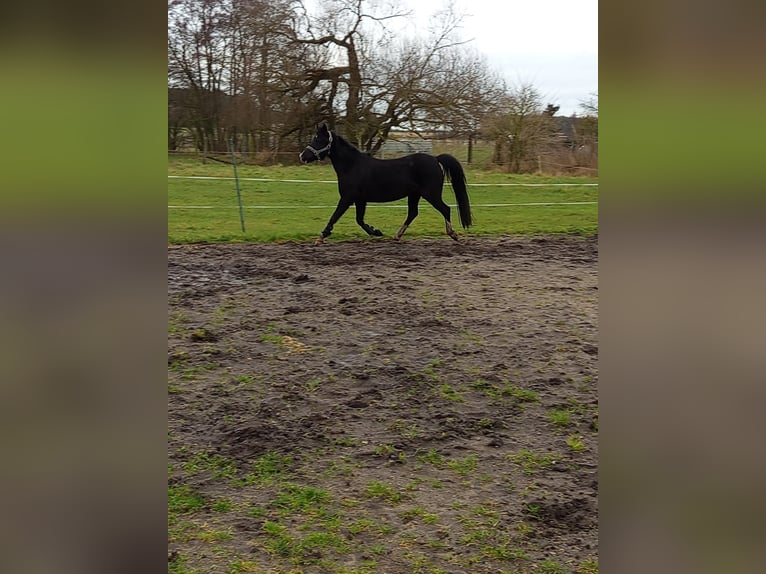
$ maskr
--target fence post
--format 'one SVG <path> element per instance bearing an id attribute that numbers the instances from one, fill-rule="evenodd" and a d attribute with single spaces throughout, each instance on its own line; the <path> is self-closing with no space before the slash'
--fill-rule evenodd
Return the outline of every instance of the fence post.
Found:
<path id="1" fill-rule="evenodd" d="M 234 149 L 234 141 L 233 136 L 230 140 L 230 148 L 232 156 L 232 163 L 233 167 L 238 201 L 241 226 L 242 232 L 245 233 L 245 225 L 244 214 L 239 183 L 236 159 Z"/>

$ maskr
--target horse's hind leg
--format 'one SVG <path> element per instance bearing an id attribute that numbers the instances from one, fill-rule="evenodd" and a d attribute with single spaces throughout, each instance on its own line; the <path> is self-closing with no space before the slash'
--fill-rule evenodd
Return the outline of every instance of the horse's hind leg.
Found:
<path id="1" fill-rule="evenodd" d="M 366 202 L 358 201 L 356 203 L 356 220 L 359 226 L 364 230 L 371 236 L 381 236 L 384 234 L 379 230 L 370 225 L 366 224 L 364 221 L 364 217 L 366 209 Z"/>
<path id="2" fill-rule="evenodd" d="M 420 199 L 420 195 L 409 195 L 408 198 L 408 212 L 406 220 L 397 232 L 395 236 L 395 239 L 399 240 L 413 220 L 417 217 L 418 213 L 418 204 Z"/>
<path id="3" fill-rule="evenodd" d="M 444 216 L 446 233 L 454 240 L 459 240 L 459 237 L 452 227 L 450 219 L 450 207 L 443 201 L 441 197 L 433 198 L 425 197 L 428 202 Z"/>

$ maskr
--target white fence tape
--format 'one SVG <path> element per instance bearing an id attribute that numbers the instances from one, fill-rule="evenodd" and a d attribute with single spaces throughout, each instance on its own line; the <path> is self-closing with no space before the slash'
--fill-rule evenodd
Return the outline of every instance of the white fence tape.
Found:
<path id="1" fill-rule="evenodd" d="M 554 182 L 548 183 L 466 183 L 470 187 L 502 187 L 506 186 L 525 187 L 597 187 L 599 183 L 574 183 L 564 182 L 560 183 Z M 315 180 L 293 179 L 250 178 L 239 177 L 240 181 L 274 182 L 295 183 L 322 183 L 335 184 L 338 180 Z M 169 179 L 215 180 L 235 180 L 235 177 L 195 176 L 190 176 L 168 175 Z"/>
<path id="2" fill-rule="evenodd" d="M 545 206 L 568 205 L 593 205 L 599 203 L 596 201 L 583 201 L 581 202 L 540 202 L 518 203 L 502 203 L 472 204 L 472 207 L 500 207 L 523 206 Z M 336 205 L 244 205 L 243 209 L 331 209 L 336 207 Z M 167 205 L 168 209 L 238 209 L 238 206 L 221 206 L 199 205 Z M 400 204 L 396 205 L 384 204 L 368 204 L 368 208 L 393 208 L 406 209 L 407 205 Z M 456 207 L 454 204 L 450 207 Z"/>

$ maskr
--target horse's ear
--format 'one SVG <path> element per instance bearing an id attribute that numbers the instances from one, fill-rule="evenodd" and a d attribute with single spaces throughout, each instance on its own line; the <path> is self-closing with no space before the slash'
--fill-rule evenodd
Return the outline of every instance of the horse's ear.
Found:
<path id="1" fill-rule="evenodd" d="M 322 121 L 317 127 L 317 131 L 318 133 L 323 132 L 329 132 L 329 129 L 326 121 Z"/>

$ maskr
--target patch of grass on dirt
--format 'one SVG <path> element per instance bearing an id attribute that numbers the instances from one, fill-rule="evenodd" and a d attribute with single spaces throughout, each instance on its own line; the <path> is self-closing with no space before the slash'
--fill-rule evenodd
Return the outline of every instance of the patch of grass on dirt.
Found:
<path id="1" fill-rule="evenodd" d="M 282 486 L 281 490 L 272 503 L 272 505 L 286 513 L 295 512 L 317 512 L 330 497 L 329 493 L 325 489 L 310 487 L 304 487 L 296 484 L 288 483 Z"/>
<path id="2" fill-rule="evenodd" d="M 257 380 L 257 376 L 253 375 L 240 375 L 235 377 L 234 381 L 237 385 L 242 386 L 251 386 L 255 384 Z"/>
<path id="3" fill-rule="evenodd" d="M 514 454 L 505 455 L 509 460 L 521 466 L 525 474 L 535 474 L 541 470 L 547 469 L 554 464 L 560 457 L 554 454 L 537 454 L 527 449 L 522 449 Z"/>
<path id="4" fill-rule="evenodd" d="M 539 401 L 539 394 L 534 391 L 520 388 L 508 383 L 502 390 L 503 394 L 508 394 L 516 399 L 520 402 L 535 402 Z"/>
<path id="5" fill-rule="evenodd" d="M 269 506 L 272 510 L 260 507 L 257 518 L 267 518 L 262 522 L 261 529 L 262 535 L 257 537 L 255 544 L 279 562 L 286 561 L 298 569 L 281 567 L 280 572 L 303 572 L 302 568 L 309 565 L 315 565 L 323 572 L 339 572 L 338 567 L 343 560 L 338 560 L 338 555 L 349 553 L 349 540 L 346 535 L 372 530 L 376 527 L 372 524 L 358 523 L 349 523 L 344 515 L 334 510 L 331 495 L 323 489 L 292 484 L 283 485 L 276 497 Z"/>
<path id="6" fill-rule="evenodd" d="M 483 344 L 484 338 L 478 333 L 470 331 L 464 328 L 460 333 L 461 337 L 466 341 L 474 344 L 479 345 Z"/>
<path id="7" fill-rule="evenodd" d="M 418 506 L 404 511 L 400 515 L 405 522 L 409 522 L 417 518 L 426 524 L 433 524 L 437 522 L 439 518 L 438 514 L 429 513 L 421 507 Z"/>
<path id="8" fill-rule="evenodd" d="M 202 509 L 205 505 L 205 501 L 201 494 L 196 492 L 186 485 L 170 486 L 168 489 L 168 508 L 169 514 L 182 513 L 190 513 Z"/>
<path id="9" fill-rule="evenodd" d="M 203 527 L 190 538 L 206 542 L 218 542 L 232 539 L 232 533 L 228 530 L 219 530 L 207 527 Z"/>
<path id="10" fill-rule="evenodd" d="M 483 379 L 478 379 L 470 383 L 469 387 L 496 402 L 504 402 L 510 399 L 521 405 L 525 403 L 539 402 L 539 395 L 537 392 L 521 388 L 511 383 L 498 384 L 492 383 Z"/>
<path id="11" fill-rule="evenodd" d="M 417 454 L 417 460 L 423 463 L 433 465 L 437 467 L 441 467 L 444 463 L 444 458 L 436 449 L 431 449 L 427 451 Z"/>
<path id="12" fill-rule="evenodd" d="M 235 461 L 222 455 L 213 455 L 204 451 L 195 454 L 186 462 L 182 466 L 185 471 L 191 475 L 195 475 L 204 472 L 210 472 L 214 479 L 224 478 L 231 479 L 235 478 L 237 473 L 237 467 Z"/>
<path id="13" fill-rule="evenodd" d="M 233 507 L 233 503 L 228 499 L 224 498 L 218 500 L 211 504 L 211 510 L 218 512 L 227 512 L 231 511 Z"/>
<path id="14" fill-rule="evenodd" d="M 170 361 L 168 367 L 173 376 L 169 382 L 169 387 L 175 388 L 175 392 L 180 392 L 183 388 L 178 384 L 185 381 L 187 382 L 196 380 L 199 376 L 216 370 L 220 368 L 220 363 L 209 362 L 195 365 L 188 365 L 187 362 L 189 355 L 182 351 L 173 353 Z"/>
<path id="15" fill-rule="evenodd" d="M 552 559 L 545 559 L 535 566 L 534 573 L 537 574 L 568 574 L 568 570 L 557 561 Z"/>
<path id="16" fill-rule="evenodd" d="M 354 472 L 358 467 L 360 463 L 355 463 L 348 457 L 340 457 L 340 460 L 332 460 L 327 463 L 324 469 L 321 473 L 322 476 L 326 478 L 332 478 L 340 476 L 349 477 L 353 476 Z"/>
<path id="17" fill-rule="evenodd" d="M 575 434 L 570 434 L 566 439 L 566 443 L 573 451 L 578 452 L 582 451 L 586 449 L 586 447 L 582 440 L 582 436 Z"/>
<path id="18" fill-rule="evenodd" d="M 534 531 L 534 527 L 524 522 L 520 522 L 514 527 L 519 536 L 524 537 L 530 536 Z"/>
<path id="19" fill-rule="evenodd" d="M 261 570 L 259 566 L 256 562 L 246 560 L 238 559 L 231 562 L 227 570 L 227 574 L 239 574 L 251 572 L 260 572 Z"/>
<path id="20" fill-rule="evenodd" d="M 168 568 L 167 570 L 168 574 L 196 574 L 196 570 L 190 568 L 186 565 L 186 561 L 183 557 L 176 553 L 174 553 L 172 557 L 168 561 Z"/>
<path id="21" fill-rule="evenodd" d="M 394 504 L 401 502 L 403 495 L 391 486 L 379 481 L 371 481 L 365 489 L 365 495 L 369 498 L 376 498 L 385 500 Z"/>
<path id="22" fill-rule="evenodd" d="M 315 377 L 306 382 L 302 385 L 304 390 L 309 393 L 314 393 L 320 388 L 321 384 L 321 380 Z"/>
<path id="23" fill-rule="evenodd" d="M 331 440 L 333 445 L 339 447 L 355 447 L 359 445 L 359 441 L 356 437 L 345 435 L 339 437 L 335 437 Z"/>
<path id="24" fill-rule="evenodd" d="M 477 470 L 478 460 L 475 455 L 470 455 L 462 459 L 455 459 L 447 462 L 447 466 L 462 476 L 472 474 Z"/>
<path id="25" fill-rule="evenodd" d="M 266 327 L 265 332 L 261 333 L 258 337 L 261 342 L 274 344 L 286 352 L 286 354 L 299 353 L 303 353 L 312 350 L 306 345 L 291 335 L 294 333 L 287 334 L 283 331 L 278 330 L 275 325 L 269 323 Z"/>
<path id="26" fill-rule="evenodd" d="M 427 366 L 422 369 L 419 373 L 425 380 L 429 380 L 435 382 L 440 382 L 444 379 L 437 373 L 436 369 L 444 365 L 443 359 L 437 358 L 429 362 Z"/>
<path id="27" fill-rule="evenodd" d="M 558 428 L 563 428 L 568 426 L 572 424 L 571 417 L 571 412 L 567 409 L 551 409 L 547 414 L 548 419 Z"/>
<path id="28" fill-rule="evenodd" d="M 598 561 L 595 559 L 586 559 L 577 566 L 576 574 L 598 574 Z"/>
<path id="29" fill-rule="evenodd" d="M 183 332 L 185 325 L 190 321 L 183 311 L 175 311 L 169 315 L 168 322 L 168 334 L 179 334 Z"/>
<path id="30" fill-rule="evenodd" d="M 388 444 L 382 444 L 377 446 L 373 450 L 374 454 L 378 456 L 390 456 L 395 454 L 399 451 L 394 445 Z"/>
<path id="31" fill-rule="evenodd" d="M 252 465 L 253 475 L 257 480 L 263 482 L 282 477 L 286 475 L 293 462 L 292 456 L 282 454 L 275 452 L 266 452 L 257 458 Z"/>
<path id="32" fill-rule="evenodd" d="M 456 402 L 463 402 L 464 400 L 462 396 L 458 390 L 451 384 L 447 383 L 442 383 L 435 388 L 436 392 L 438 396 L 449 401 Z"/>
<path id="33" fill-rule="evenodd" d="M 396 419 L 387 425 L 387 430 L 395 433 L 404 438 L 412 440 L 416 439 L 422 435 L 422 430 L 417 423 L 409 423 L 400 419 Z"/>
<path id="34" fill-rule="evenodd" d="M 483 563 L 488 559 L 498 560 L 504 562 L 529 561 L 529 556 L 522 547 L 513 545 L 513 541 L 497 527 L 500 521 L 500 513 L 492 507 L 485 505 L 478 505 L 465 511 L 458 515 L 457 520 L 461 525 L 463 534 L 459 538 L 460 542 L 472 551 L 461 558 L 461 565 L 468 567 Z"/>
<path id="35" fill-rule="evenodd" d="M 219 336 L 215 332 L 211 330 L 206 327 L 200 327 L 193 329 L 190 335 L 190 340 L 196 342 L 214 342 L 218 340 Z"/>
<path id="36" fill-rule="evenodd" d="M 287 527 L 281 524 L 271 521 L 265 521 L 262 526 L 262 531 L 267 537 L 264 544 L 266 552 L 281 557 L 290 557 L 297 554 L 297 545 L 293 538 L 290 534 Z"/>

